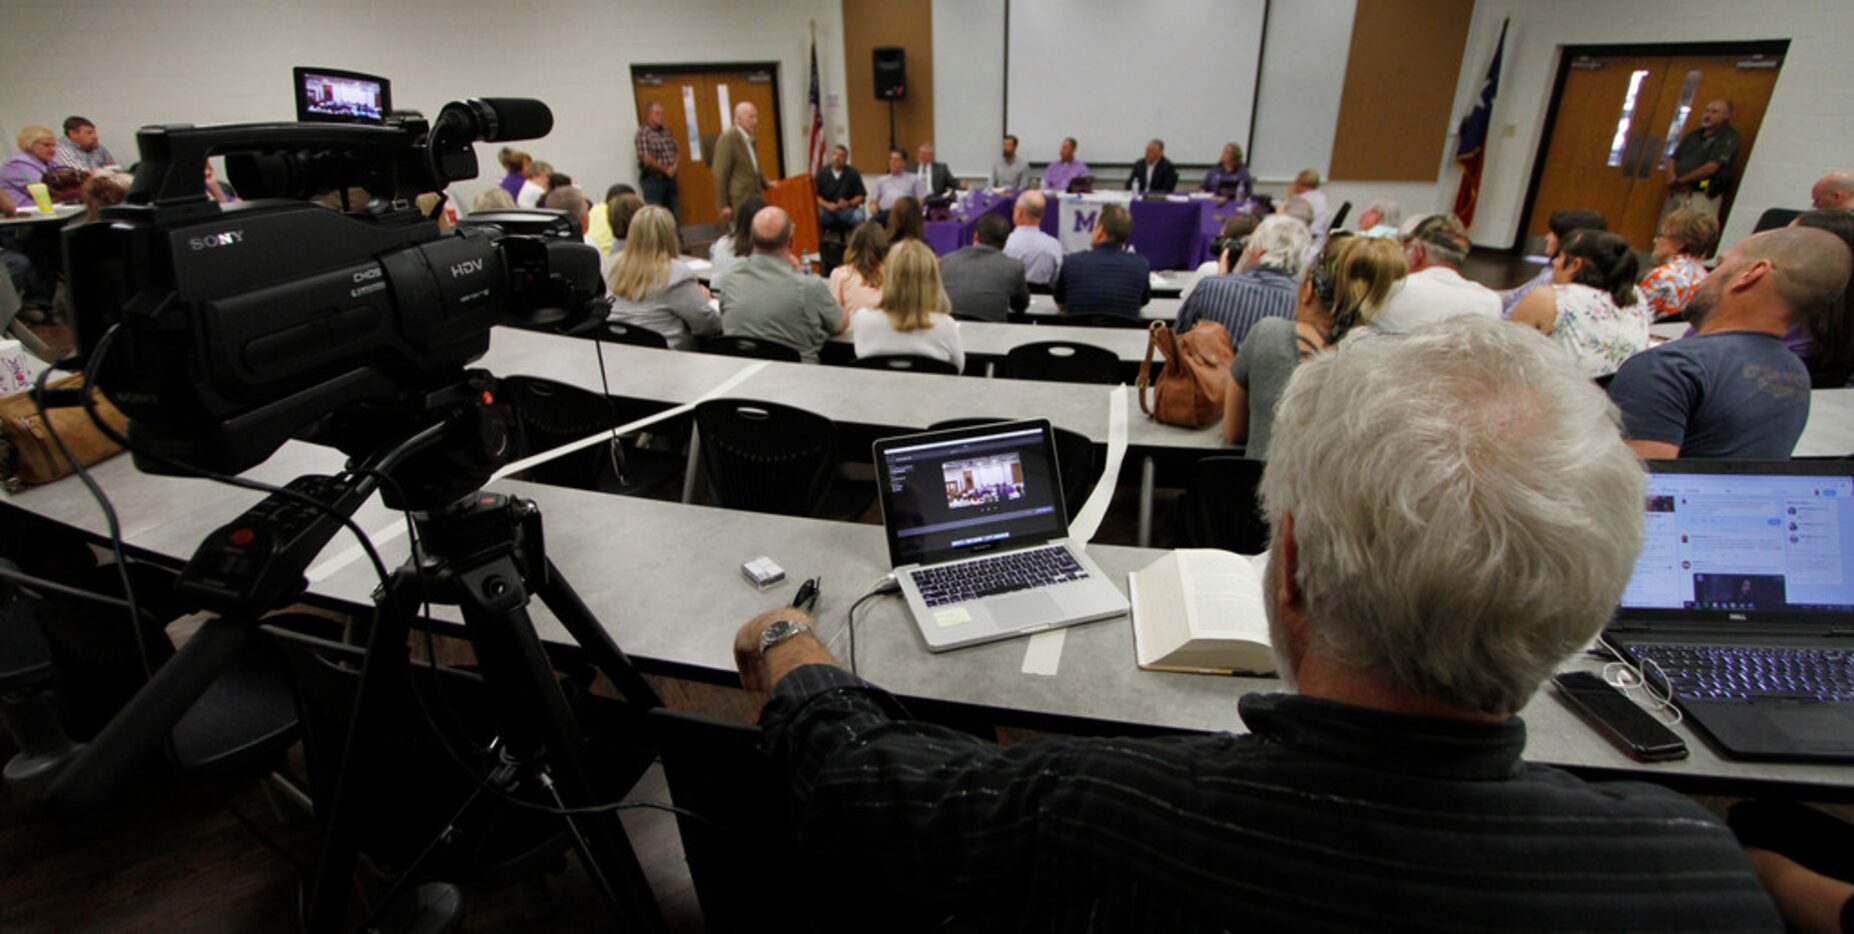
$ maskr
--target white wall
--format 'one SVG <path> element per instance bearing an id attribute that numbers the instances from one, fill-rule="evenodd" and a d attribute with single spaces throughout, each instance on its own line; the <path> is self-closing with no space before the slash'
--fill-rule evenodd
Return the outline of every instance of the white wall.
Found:
<path id="1" fill-rule="evenodd" d="M 1478 0 L 1453 112 L 1455 122 L 1471 108 L 1503 17 L 1511 17 L 1503 79 L 1496 102 L 1473 239 L 1478 244 L 1503 248 L 1514 244 L 1526 191 L 1538 152 L 1561 50 L 1565 45 L 1790 40 L 1789 50 L 1722 236 L 1726 244 L 1748 233 L 1761 211 L 1772 206 L 1807 207 L 1811 183 L 1829 171 L 1854 167 L 1854 4 L 1844 0 L 1765 0 L 1753 4 L 1730 0 L 1557 0 L 1549 4 L 1516 0 Z M 1450 165 L 1438 181 L 1438 199 L 1451 204 L 1459 173 Z"/>
<path id="2" fill-rule="evenodd" d="M 108 0 L 84 5 L 81 28 L 73 28 L 71 5 L 33 0 L 6 0 L 9 53 L 0 57 L 0 134 L 10 151 L 13 134 L 26 122 L 57 126 L 67 114 L 80 113 L 97 122 L 104 142 L 124 163 L 135 160 L 134 129 L 146 123 L 275 121 L 294 119 L 290 68 L 303 63 L 386 75 L 393 80 L 395 106 L 419 109 L 432 117 L 446 101 L 475 96 L 527 96 L 542 99 L 554 109 L 554 134 L 521 147 L 568 173 L 596 199 L 612 182 L 635 182 L 634 136 L 636 124 L 630 65 L 778 62 L 787 171 L 804 170 L 810 22 L 816 21 L 823 92 L 843 98 L 843 32 L 840 0 L 562 0 L 533 8 L 481 0 L 324 0 L 311 4 L 263 0 L 192 0 L 183 7 L 132 0 Z M 452 196 L 465 202 L 500 178 L 493 145 L 478 146 L 483 178 L 453 186 Z M 848 140 L 847 114 L 840 110 L 825 119 L 833 139 Z"/>
<path id="3" fill-rule="evenodd" d="M 934 100 L 936 156 L 958 176 L 986 177 L 999 154 L 1004 122 L 1005 30 L 1004 4 L 994 0 L 933 0 Z"/>
<path id="4" fill-rule="evenodd" d="M 1315 168 L 1325 177 L 1330 167 L 1357 0 L 1272 0 L 1269 7 L 1253 145 L 1249 161 L 1259 180 L 1288 181 L 1302 169 Z"/>

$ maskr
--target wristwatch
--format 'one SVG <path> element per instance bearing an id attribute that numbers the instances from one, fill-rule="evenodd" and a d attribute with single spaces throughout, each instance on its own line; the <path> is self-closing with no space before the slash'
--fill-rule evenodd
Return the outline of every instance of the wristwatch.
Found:
<path id="1" fill-rule="evenodd" d="M 806 623 L 789 619 L 780 619 L 775 621 L 762 631 L 759 641 L 759 651 L 762 659 L 770 648 L 788 640 L 802 633 L 814 633 L 813 627 Z"/>

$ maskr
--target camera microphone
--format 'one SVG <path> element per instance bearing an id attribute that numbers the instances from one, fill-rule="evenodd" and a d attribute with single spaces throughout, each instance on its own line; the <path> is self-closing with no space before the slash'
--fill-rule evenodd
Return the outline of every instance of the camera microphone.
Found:
<path id="1" fill-rule="evenodd" d="M 440 113 L 439 123 L 455 119 L 472 139 L 487 142 L 525 140 L 545 137 L 553 129 L 553 116 L 549 107 L 540 100 L 524 98 L 484 98 L 448 103 Z"/>

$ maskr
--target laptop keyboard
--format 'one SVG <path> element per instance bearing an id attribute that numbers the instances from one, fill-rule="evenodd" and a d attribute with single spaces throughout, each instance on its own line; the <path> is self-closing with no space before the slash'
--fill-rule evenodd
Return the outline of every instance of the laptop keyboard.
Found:
<path id="1" fill-rule="evenodd" d="M 1670 644 L 1635 645 L 1629 647 L 1636 656 L 1654 661 L 1667 676 L 1676 698 L 1699 700 L 1721 700 L 1763 698 L 1787 698 L 1845 702 L 1854 700 L 1854 652 L 1831 649 L 1711 646 Z"/>
<path id="2" fill-rule="evenodd" d="M 1064 545 L 913 571 L 912 577 L 926 604 L 930 607 L 967 601 L 987 596 L 1037 588 L 1089 577 L 1087 573 Z"/>

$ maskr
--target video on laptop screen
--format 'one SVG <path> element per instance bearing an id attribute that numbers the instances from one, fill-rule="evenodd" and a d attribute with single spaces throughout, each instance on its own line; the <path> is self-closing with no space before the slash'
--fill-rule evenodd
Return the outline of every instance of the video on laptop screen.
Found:
<path id="1" fill-rule="evenodd" d="M 1854 611 L 1854 476 L 1650 473 L 1646 505 L 1644 546 L 1621 603 L 1624 608 L 1744 611 Z"/>
<path id="2" fill-rule="evenodd" d="M 1031 544 L 1060 535 L 1062 524 L 1053 458 L 1040 427 L 887 450 L 882 466 L 885 519 L 897 544 L 902 564 L 931 559 L 947 552 L 1009 549 L 1027 538 Z"/>
<path id="3" fill-rule="evenodd" d="M 298 89 L 298 119 L 308 121 L 370 123 L 383 123 L 390 109 L 390 83 L 383 78 L 333 70 L 300 68 L 296 70 Z"/>

